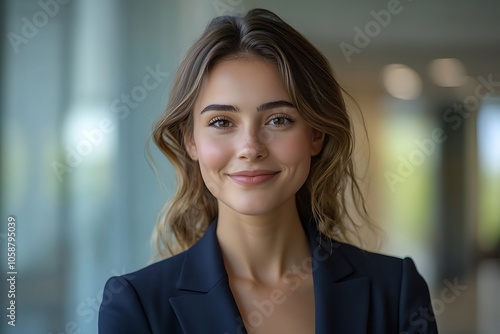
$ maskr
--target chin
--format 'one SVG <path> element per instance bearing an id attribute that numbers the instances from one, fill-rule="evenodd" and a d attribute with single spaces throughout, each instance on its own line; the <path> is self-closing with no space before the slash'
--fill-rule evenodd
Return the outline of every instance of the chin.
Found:
<path id="1" fill-rule="evenodd" d="M 242 204 L 238 204 L 228 205 L 228 207 L 232 209 L 234 211 L 242 215 L 254 216 L 258 216 L 267 214 L 277 208 L 268 204 L 265 206 L 256 204 L 256 203 L 246 205 Z"/>
<path id="2" fill-rule="evenodd" d="M 277 202 L 276 199 L 272 199 L 265 196 L 261 196 L 257 198 L 249 198 L 237 200 L 231 199 L 228 201 L 223 201 L 226 206 L 237 213 L 242 215 L 255 216 L 265 215 L 270 213 L 279 209 L 282 203 Z"/>

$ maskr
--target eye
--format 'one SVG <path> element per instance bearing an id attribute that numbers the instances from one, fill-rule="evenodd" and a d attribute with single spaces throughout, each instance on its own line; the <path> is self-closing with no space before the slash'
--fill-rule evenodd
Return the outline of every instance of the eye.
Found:
<path id="1" fill-rule="evenodd" d="M 212 119 L 208 122 L 208 126 L 213 127 L 217 129 L 221 129 L 230 127 L 232 123 L 230 121 L 223 117 L 222 117 L 219 116 Z"/>
<path id="2" fill-rule="evenodd" d="M 275 115 L 271 116 L 271 117 L 267 124 L 273 125 L 273 126 L 277 127 L 281 127 L 289 125 L 293 123 L 294 123 L 294 119 L 287 115 L 283 114 L 277 114 L 279 115 Z"/>

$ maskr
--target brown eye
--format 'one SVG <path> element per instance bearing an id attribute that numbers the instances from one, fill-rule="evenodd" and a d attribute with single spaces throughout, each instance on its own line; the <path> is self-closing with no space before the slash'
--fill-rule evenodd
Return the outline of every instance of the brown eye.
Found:
<path id="1" fill-rule="evenodd" d="M 285 120 L 286 121 L 284 118 L 277 117 L 273 119 L 270 122 L 270 124 L 275 125 L 281 125 L 285 124 Z"/>
<path id="2" fill-rule="evenodd" d="M 217 129 L 227 128 L 231 126 L 231 122 L 228 120 L 224 118 L 220 117 L 217 117 L 213 119 L 208 123 L 208 126 L 213 127 Z"/>
<path id="3" fill-rule="evenodd" d="M 290 124 L 294 122 L 294 120 L 290 117 L 286 115 L 273 115 L 268 123 L 268 124 L 272 125 L 276 127 L 282 127 Z"/>

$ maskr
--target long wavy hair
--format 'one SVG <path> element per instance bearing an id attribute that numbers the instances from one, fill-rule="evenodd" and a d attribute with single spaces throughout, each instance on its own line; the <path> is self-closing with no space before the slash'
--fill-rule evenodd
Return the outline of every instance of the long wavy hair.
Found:
<path id="1" fill-rule="evenodd" d="M 177 174 L 177 189 L 172 199 L 166 203 L 159 216 L 153 238 L 156 243 L 158 257 L 164 258 L 188 248 L 200 238 L 218 212 L 217 200 L 209 191 L 205 185 L 197 162 L 191 159 L 185 147 L 184 139 L 193 136 L 193 109 L 203 82 L 209 72 L 219 63 L 228 59 L 252 55 L 276 65 L 292 102 L 302 117 L 312 128 L 326 134 L 321 152 L 312 158 L 310 172 L 306 181 L 296 195 L 297 208 L 302 219 L 314 220 L 320 233 L 340 241 L 350 241 L 360 226 L 350 212 L 353 206 L 356 214 L 368 218 L 365 202 L 356 178 L 353 160 L 354 139 L 352 122 L 344 98 L 345 92 L 338 83 L 326 58 L 302 35 L 272 12 L 262 9 L 253 9 L 243 16 L 222 16 L 214 18 L 201 36 L 189 50 L 179 67 L 174 80 L 166 110 L 154 127 L 152 135 L 154 142 L 170 161 Z M 364 223 L 370 225 L 369 219 L 364 219 Z"/>

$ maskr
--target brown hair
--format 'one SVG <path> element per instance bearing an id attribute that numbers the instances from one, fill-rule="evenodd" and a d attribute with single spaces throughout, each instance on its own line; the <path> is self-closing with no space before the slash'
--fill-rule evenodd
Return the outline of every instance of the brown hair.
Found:
<path id="1" fill-rule="evenodd" d="M 165 257 L 188 248 L 200 238 L 218 211 L 216 198 L 210 193 L 204 183 L 197 162 L 190 158 L 184 145 L 184 136 L 192 137 L 193 123 L 192 114 L 194 105 L 204 79 L 213 67 L 225 59 L 252 55 L 271 62 L 277 66 L 291 100 L 304 120 L 313 128 L 325 134 L 322 151 L 311 159 L 310 175 L 295 197 L 301 218 L 315 221 L 320 232 L 328 237 L 343 241 L 350 240 L 358 226 L 349 213 L 347 199 L 353 199 L 357 214 L 367 217 L 364 200 L 355 177 L 353 158 L 353 128 L 343 95 L 343 90 L 335 79 L 327 59 L 302 35 L 272 12 L 262 9 L 253 9 L 243 16 L 222 16 L 213 19 L 201 36 L 189 50 L 175 77 L 167 109 L 154 127 L 153 138 L 156 144 L 171 162 L 176 171 L 178 184 L 176 192 L 172 200 L 166 203 L 160 215 L 154 235 L 159 257 Z"/>

